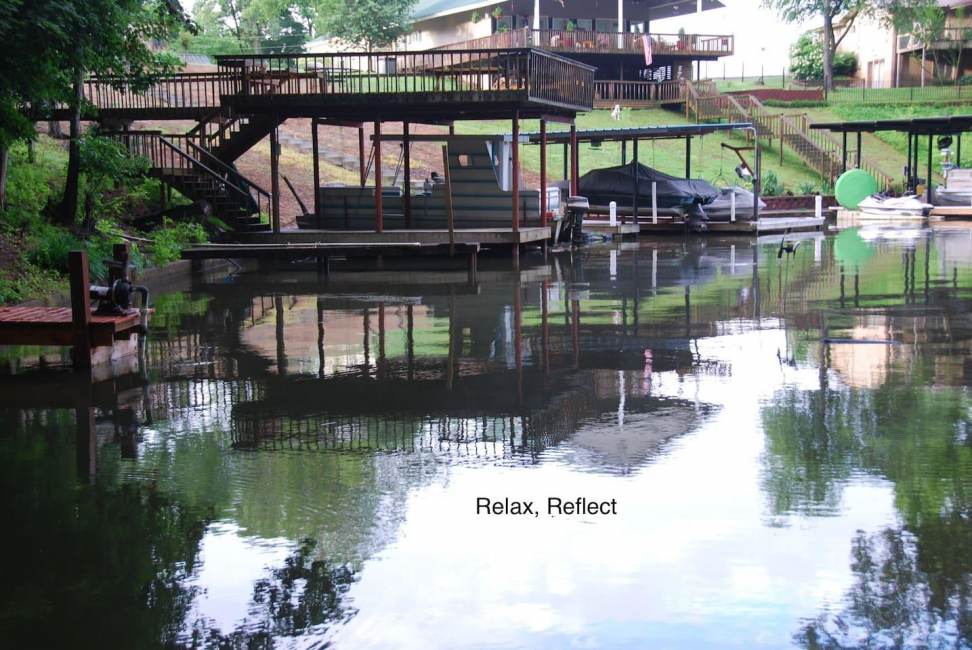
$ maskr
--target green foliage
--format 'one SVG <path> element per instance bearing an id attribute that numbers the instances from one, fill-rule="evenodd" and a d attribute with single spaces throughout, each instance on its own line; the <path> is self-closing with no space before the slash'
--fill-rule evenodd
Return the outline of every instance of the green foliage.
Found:
<path id="1" fill-rule="evenodd" d="M 410 27 L 410 14 L 416 0 L 323 0 L 320 11 L 320 25 L 321 31 L 336 37 L 352 46 L 362 46 L 370 50 L 387 47 L 406 34 Z"/>
<path id="2" fill-rule="evenodd" d="M 777 174 L 771 170 L 764 170 L 762 174 L 761 193 L 764 196 L 777 196 L 783 194 L 783 186 Z"/>
<path id="3" fill-rule="evenodd" d="M 814 195 L 818 193 L 818 189 L 817 185 L 811 182 L 804 181 L 800 184 L 797 189 L 797 194 L 805 196 Z"/>
<path id="4" fill-rule="evenodd" d="M 4 63 L 0 68 L 0 149 L 16 140 L 34 137 L 33 129 L 18 110 L 25 104 L 41 109 L 56 102 L 74 102 L 73 85 L 78 74 L 88 72 L 107 76 L 118 75 L 135 76 L 137 87 L 147 87 L 154 73 L 171 71 L 179 63 L 172 56 L 152 50 L 150 43 L 154 40 L 165 39 L 176 25 L 185 24 L 185 17 L 177 0 L 32 0 L 0 3 L 0 58 Z"/>
<path id="5" fill-rule="evenodd" d="M 185 50 L 208 55 L 243 51 L 270 52 L 289 52 L 302 51 L 305 43 L 316 36 L 316 23 L 318 19 L 319 0 L 198 0 L 193 7 L 193 19 L 198 28 L 198 34 L 180 37 L 179 46 Z"/>
<path id="6" fill-rule="evenodd" d="M 153 240 L 151 258 L 155 265 L 162 265 L 179 259 L 181 251 L 187 244 L 202 243 L 208 241 L 208 236 L 204 227 L 198 223 L 190 222 L 174 222 L 166 218 L 163 225 L 152 233 Z"/>
<path id="7" fill-rule="evenodd" d="M 823 62 L 823 45 L 819 37 L 814 33 L 806 32 L 790 48 L 790 70 L 792 75 L 801 81 L 816 80 L 822 79 L 824 75 Z M 833 64 L 833 74 L 837 76 L 851 76 L 856 73 L 858 65 L 856 55 L 850 52 L 837 52 L 834 57 Z"/>

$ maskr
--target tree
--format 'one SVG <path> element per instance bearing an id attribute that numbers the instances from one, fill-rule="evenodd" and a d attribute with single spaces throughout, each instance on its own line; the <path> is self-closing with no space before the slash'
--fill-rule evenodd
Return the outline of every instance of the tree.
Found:
<path id="1" fill-rule="evenodd" d="M 321 32 L 337 38 L 345 43 L 350 48 L 363 47 L 369 51 L 389 46 L 407 33 L 410 27 L 411 10 L 417 0 L 322 0 L 319 11 L 319 28 Z"/>
<path id="2" fill-rule="evenodd" d="M 194 4 L 193 15 L 203 34 L 192 45 L 207 53 L 225 52 L 228 38 L 233 38 L 239 50 L 268 51 L 289 51 L 302 49 L 303 44 L 314 37 L 318 2 L 314 0 L 200 0 Z"/>
<path id="3" fill-rule="evenodd" d="M 874 10 L 874 3 L 870 0 L 763 0 L 764 5 L 777 11 L 783 19 L 789 22 L 800 22 L 814 18 L 821 18 L 823 22 L 823 79 L 825 91 L 833 88 L 833 63 L 837 48 L 852 28 L 857 18 L 863 14 Z"/>
<path id="4" fill-rule="evenodd" d="M 190 25 L 178 0 L 10 0 L 0 4 L 0 56 L 4 62 L 0 74 L 0 158 L 5 156 L 6 147 L 14 140 L 34 137 L 31 118 L 24 115 L 23 110 L 41 111 L 57 103 L 66 104 L 72 112 L 68 169 L 61 214 L 63 222 L 73 223 L 77 212 L 80 165 L 80 122 L 83 105 L 82 84 L 87 74 L 124 77 L 131 80 L 130 88 L 135 91 L 147 88 L 157 74 L 169 72 L 180 66 L 178 59 L 152 49 L 151 43 L 166 40 L 176 25 Z"/>
<path id="5" fill-rule="evenodd" d="M 811 32 L 806 32 L 790 47 L 790 71 L 793 76 L 801 81 L 818 80 L 823 79 L 823 49 L 821 40 L 818 34 Z M 832 67 L 834 76 L 847 75 L 853 75 L 857 68 L 857 57 L 853 53 L 841 52 L 834 56 Z"/>

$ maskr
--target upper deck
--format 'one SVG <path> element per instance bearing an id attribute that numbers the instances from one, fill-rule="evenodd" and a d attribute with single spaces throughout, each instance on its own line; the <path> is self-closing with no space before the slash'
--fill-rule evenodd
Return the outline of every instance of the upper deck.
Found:
<path id="1" fill-rule="evenodd" d="M 644 34 L 627 32 L 623 33 L 588 30 L 570 30 L 521 28 L 441 46 L 440 50 L 460 50 L 470 48 L 511 48 L 534 47 L 553 52 L 570 55 L 611 54 L 624 54 L 644 56 L 645 52 Z M 713 59 L 725 56 L 731 56 L 734 52 L 734 35 L 648 33 L 653 56 L 670 56 L 697 59 Z"/>
<path id="2" fill-rule="evenodd" d="M 125 78 L 91 78 L 84 85 L 85 100 L 97 110 L 97 118 L 132 119 L 204 119 L 216 112 L 239 114 L 269 114 L 281 117 L 315 117 L 334 120 L 369 121 L 437 121 L 508 118 L 516 110 L 524 119 L 549 114 L 571 115 L 592 109 L 594 94 L 594 68 L 552 53 L 530 48 L 508 48 L 421 52 L 386 52 L 326 54 L 249 54 L 217 56 L 217 73 L 188 73 L 161 77 L 144 92 L 137 92 Z M 62 119 L 68 117 L 66 108 L 59 108 L 51 117 Z"/>

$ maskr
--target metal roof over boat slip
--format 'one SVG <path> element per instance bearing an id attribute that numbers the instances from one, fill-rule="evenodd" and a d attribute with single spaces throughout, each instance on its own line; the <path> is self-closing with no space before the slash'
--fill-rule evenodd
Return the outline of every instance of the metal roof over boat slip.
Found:
<path id="1" fill-rule="evenodd" d="M 683 125 L 669 125 L 646 127 L 606 129 L 578 130 L 576 136 L 578 141 L 618 141 L 662 139 L 676 139 L 703 136 L 714 133 L 728 131 L 752 129 L 754 124 L 746 122 L 734 123 L 695 124 Z M 570 141 L 570 131 L 547 131 L 546 138 L 548 143 L 566 142 Z M 540 143 L 541 133 L 532 132 L 521 134 L 521 142 Z M 507 135 L 507 140 L 512 136 Z"/>
<path id="2" fill-rule="evenodd" d="M 962 115 L 958 116 L 948 116 L 868 121 L 855 121 L 820 123 L 810 125 L 810 129 L 825 130 L 842 133 L 854 133 L 888 131 L 894 131 L 925 135 L 950 135 L 972 130 L 972 115 Z"/>

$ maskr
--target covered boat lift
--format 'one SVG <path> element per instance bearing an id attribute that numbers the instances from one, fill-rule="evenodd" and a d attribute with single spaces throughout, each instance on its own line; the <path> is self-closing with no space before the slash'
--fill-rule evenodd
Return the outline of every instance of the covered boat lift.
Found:
<path id="1" fill-rule="evenodd" d="M 761 182 L 761 150 L 753 123 L 730 123 L 675 125 L 629 128 L 600 129 L 577 131 L 572 124 L 569 131 L 548 133 L 541 122 L 541 132 L 523 134 L 522 139 L 527 143 L 540 145 L 540 188 L 541 196 L 545 195 L 547 184 L 546 152 L 548 144 L 562 144 L 565 152 L 564 179 L 569 179 L 570 194 L 576 195 L 580 176 L 580 164 L 577 144 L 583 142 L 594 144 L 606 142 L 621 142 L 621 164 L 627 164 L 627 145 L 630 141 L 633 169 L 638 169 L 638 142 L 645 140 L 685 140 L 685 178 L 690 180 L 692 172 L 691 162 L 693 138 L 726 131 L 746 131 L 753 134 L 754 150 L 754 202 L 752 218 L 756 222 L 759 218 L 759 201 Z M 632 190 L 632 215 L 634 224 L 638 224 L 638 183 L 634 182 Z M 653 211 L 653 223 L 657 223 L 657 211 Z M 625 221 L 624 215 L 620 215 L 622 225 Z"/>
<path id="2" fill-rule="evenodd" d="M 908 138 L 908 147 L 906 169 L 906 187 L 910 193 L 915 193 L 918 184 L 919 152 L 919 138 L 924 135 L 928 137 L 927 170 L 928 203 L 933 203 L 934 191 L 932 185 L 932 157 L 933 137 L 938 136 L 956 136 L 956 167 L 961 167 L 961 139 L 964 132 L 972 130 L 972 115 L 866 121 L 850 121 L 810 124 L 811 129 L 824 130 L 842 134 L 843 149 L 842 172 L 848 169 L 847 148 L 848 134 L 856 134 L 857 146 L 855 165 L 859 168 L 861 163 L 862 133 L 891 132 L 906 133 Z"/>

